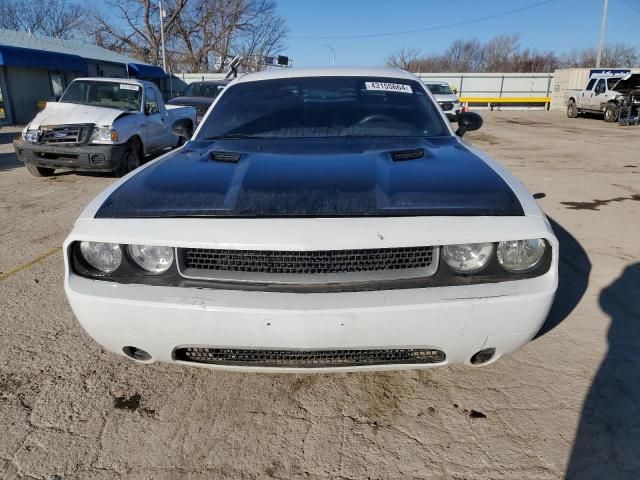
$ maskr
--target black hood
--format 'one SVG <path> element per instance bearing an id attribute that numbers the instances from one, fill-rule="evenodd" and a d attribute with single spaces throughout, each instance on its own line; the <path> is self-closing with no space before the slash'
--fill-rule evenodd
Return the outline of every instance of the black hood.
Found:
<path id="1" fill-rule="evenodd" d="M 613 85 L 612 90 L 618 93 L 625 94 L 625 95 L 634 92 L 640 92 L 640 74 L 632 74 L 623 78 Z"/>
<path id="2" fill-rule="evenodd" d="M 214 99 L 209 97 L 177 97 L 166 103 L 171 105 L 184 106 L 201 107 L 206 106 L 206 107 L 210 106 Z"/>
<path id="3" fill-rule="evenodd" d="M 190 142 L 183 148 L 139 172 L 112 193 L 98 211 L 96 218 L 194 217 L 324 217 L 346 216 L 523 215 L 523 210 L 516 196 L 500 176 L 483 161 L 458 142 L 455 137 L 421 138 L 387 138 L 263 139 L 236 139 Z M 395 157 L 410 159 L 394 160 L 392 152 L 409 153 Z"/>

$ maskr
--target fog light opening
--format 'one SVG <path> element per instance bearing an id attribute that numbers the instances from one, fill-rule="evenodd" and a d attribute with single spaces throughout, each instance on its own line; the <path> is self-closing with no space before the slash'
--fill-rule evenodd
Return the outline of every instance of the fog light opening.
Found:
<path id="1" fill-rule="evenodd" d="M 152 360 L 152 356 L 147 352 L 143 350 L 136 347 L 131 346 L 127 346 L 123 348 L 123 352 L 130 358 L 137 361 L 144 362 L 148 362 Z"/>
<path id="2" fill-rule="evenodd" d="M 486 348 L 477 352 L 477 353 L 472 356 L 470 360 L 471 364 L 476 365 L 480 365 L 489 362 L 494 356 L 497 348 L 492 347 L 490 348 Z"/>

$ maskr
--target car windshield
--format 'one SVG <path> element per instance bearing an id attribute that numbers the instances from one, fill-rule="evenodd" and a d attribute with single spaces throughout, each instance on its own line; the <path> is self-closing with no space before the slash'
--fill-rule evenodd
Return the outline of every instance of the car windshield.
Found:
<path id="1" fill-rule="evenodd" d="M 362 137 L 379 136 L 401 137 L 422 136 L 445 136 L 451 134 L 445 122 L 419 82 L 405 79 L 350 76 L 328 77 L 303 77 L 243 82 L 227 87 L 199 132 L 197 139 L 207 139 L 225 137 L 296 138 Z"/>
<path id="2" fill-rule="evenodd" d="M 82 80 L 72 82 L 60 100 L 63 103 L 74 103 L 86 105 L 118 109 L 126 111 L 140 111 L 141 91 L 140 86 L 135 84 L 97 81 L 88 81 Z"/>
<path id="3" fill-rule="evenodd" d="M 622 77 L 613 77 L 607 79 L 607 87 L 609 90 L 613 89 L 614 85 L 619 81 L 620 81 Z"/>
<path id="4" fill-rule="evenodd" d="M 426 84 L 427 88 L 431 91 L 432 94 L 437 95 L 449 95 L 453 94 L 453 93 L 449 85 L 445 83 L 441 83 L 443 84 Z"/>
<path id="5" fill-rule="evenodd" d="M 183 91 L 183 96 L 189 97 L 203 97 L 216 98 L 219 93 L 221 92 L 224 87 L 223 85 L 199 84 L 191 84 Z"/>

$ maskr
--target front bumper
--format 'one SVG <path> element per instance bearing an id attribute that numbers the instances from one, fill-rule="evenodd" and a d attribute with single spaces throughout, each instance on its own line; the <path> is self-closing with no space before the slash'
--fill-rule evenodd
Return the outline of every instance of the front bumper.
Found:
<path id="1" fill-rule="evenodd" d="M 65 291 L 76 316 L 87 332 L 106 349 L 122 355 L 124 347 L 136 347 L 151 354 L 152 360 L 178 363 L 173 354 L 176 347 L 203 346 L 214 348 L 316 350 L 407 348 L 432 348 L 444 351 L 447 360 L 437 364 L 313 368 L 313 371 L 375 370 L 421 368 L 450 364 L 469 364 L 470 357 L 483 348 L 496 347 L 494 360 L 523 346 L 535 335 L 545 320 L 557 287 L 558 243 L 543 216 L 496 217 L 418 217 L 289 219 L 94 219 L 95 209 L 110 195 L 107 189 L 84 213 L 65 242 Z M 360 249 L 496 241 L 510 238 L 546 238 L 552 249 L 551 268 L 539 277 L 496 283 L 373 291 L 306 293 L 252 291 L 126 284 L 85 278 L 74 273 L 69 256 L 72 243 L 83 240 L 133 244 L 153 244 L 174 247 L 287 250 Z M 308 368 L 206 366 L 236 370 L 310 372 Z"/>
<path id="2" fill-rule="evenodd" d="M 147 351 L 154 361 L 182 363 L 213 368 L 248 371 L 309 372 L 310 368 L 213 365 L 177 361 L 173 355 L 176 348 L 189 346 L 252 349 L 303 349 L 308 350 L 357 349 L 433 348 L 445 352 L 446 361 L 436 364 L 399 364 L 370 366 L 313 368 L 312 371 L 382 370 L 430 367 L 451 364 L 469 364 L 471 357 L 481 349 L 495 347 L 496 351 L 493 361 L 522 347 L 536 334 L 545 320 L 553 300 L 557 279 L 554 268 L 542 276 L 530 279 L 492 284 L 371 292 L 304 294 L 237 291 L 122 284 L 91 280 L 69 272 L 65 289 L 74 313 L 86 331 L 107 350 L 123 355 L 123 347 L 134 347 Z"/>
<path id="3" fill-rule="evenodd" d="M 13 144 L 17 156 L 20 161 L 33 164 L 40 167 L 53 168 L 64 168 L 77 170 L 112 171 L 120 165 L 127 147 L 125 144 L 117 145 L 72 145 L 58 146 L 33 144 L 20 139 L 14 139 Z"/>

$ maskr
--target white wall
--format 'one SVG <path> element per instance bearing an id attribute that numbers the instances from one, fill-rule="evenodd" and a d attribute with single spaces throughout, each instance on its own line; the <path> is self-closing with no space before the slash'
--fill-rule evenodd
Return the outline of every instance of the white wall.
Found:
<path id="1" fill-rule="evenodd" d="M 424 81 L 430 80 L 443 81 L 457 87 L 459 96 L 468 97 L 542 97 L 548 96 L 553 74 L 495 73 L 421 73 L 417 75 Z"/>

